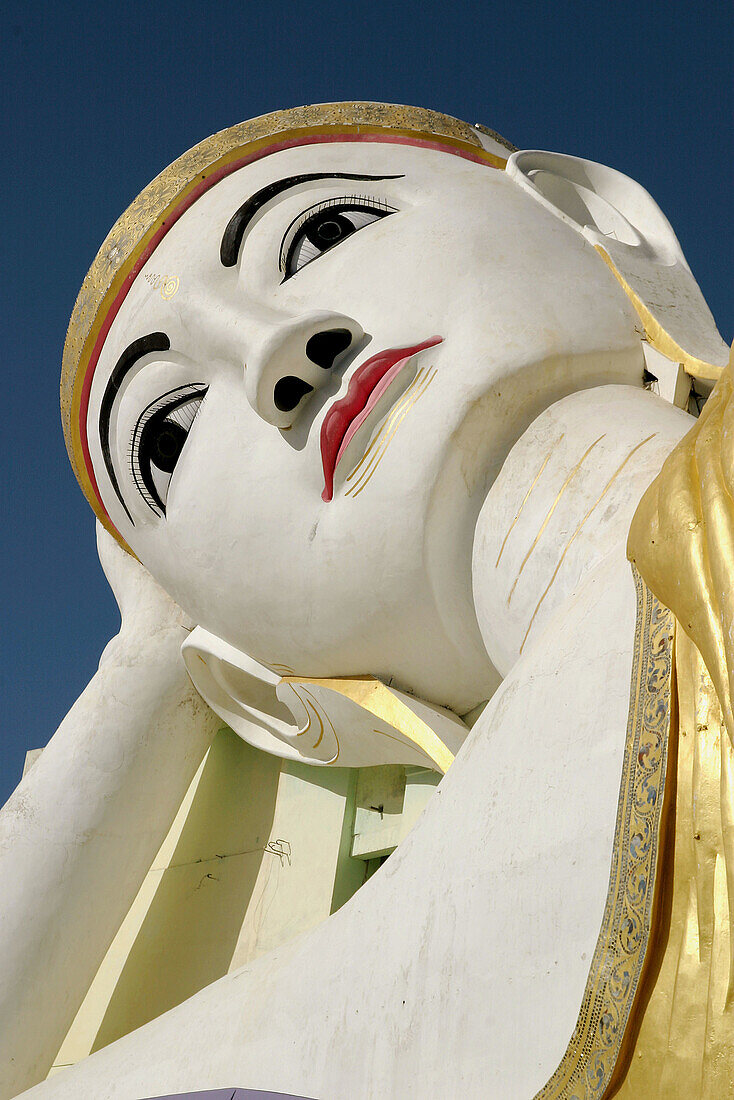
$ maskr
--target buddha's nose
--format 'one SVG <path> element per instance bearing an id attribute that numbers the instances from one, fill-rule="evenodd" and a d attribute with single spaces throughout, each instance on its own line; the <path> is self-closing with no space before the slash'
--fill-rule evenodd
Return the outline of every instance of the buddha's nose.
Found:
<path id="1" fill-rule="evenodd" d="M 280 428 L 287 428 L 292 425 L 311 394 L 320 389 L 341 365 L 364 334 L 357 321 L 343 315 L 321 312 L 298 320 L 275 326 L 270 332 L 263 334 L 247 356 L 246 391 L 253 408 L 264 420 Z"/>

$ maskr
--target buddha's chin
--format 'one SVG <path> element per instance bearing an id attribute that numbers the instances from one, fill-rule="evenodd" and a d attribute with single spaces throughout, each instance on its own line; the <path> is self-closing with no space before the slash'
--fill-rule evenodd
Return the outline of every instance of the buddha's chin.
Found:
<path id="1" fill-rule="evenodd" d="M 421 592 L 414 593 L 414 598 L 391 605 L 379 600 L 372 616 L 365 618 L 353 608 L 321 616 L 319 622 L 310 621 L 308 631 L 291 622 L 284 624 L 281 636 L 241 638 L 241 647 L 252 657 L 275 670 L 287 669 L 300 676 L 319 678 L 349 678 L 373 676 L 437 705 L 450 708 L 460 715 L 487 699 L 496 685 L 496 676 L 478 630 L 474 608 L 463 599 L 448 607 L 449 593 L 440 613 L 432 588 L 424 575 Z"/>

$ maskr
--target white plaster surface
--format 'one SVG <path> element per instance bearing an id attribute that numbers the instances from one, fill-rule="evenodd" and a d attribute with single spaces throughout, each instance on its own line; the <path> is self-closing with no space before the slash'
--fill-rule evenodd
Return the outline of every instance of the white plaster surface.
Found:
<path id="1" fill-rule="evenodd" d="M 102 532 L 100 538 L 101 559 L 122 611 L 123 627 L 106 649 L 95 676 L 0 814 L 0 872 L 7 885 L 0 908 L 0 1089 L 7 1097 L 47 1072 L 73 1018 L 164 837 L 220 721 L 193 690 L 180 661 L 180 647 L 190 627 L 181 611 L 140 566 Z"/>
<path id="2" fill-rule="evenodd" d="M 288 765 L 245 744 L 230 731 L 220 730 L 98 971 L 54 1061 L 54 1067 L 66 1067 L 152 1019 L 231 970 L 276 947 L 330 916 L 337 892 L 352 894 L 364 878 L 364 864 L 342 857 L 344 829 L 351 825 L 352 773 L 339 768 L 319 771 L 296 764 Z"/>
<path id="3" fill-rule="evenodd" d="M 559 574 L 558 594 L 472 731 L 416 828 L 388 862 L 339 913 L 303 937 L 216 983 L 173 1011 L 32 1092 L 30 1096 L 123 1098 L 230 1085 L 286 1091 L 320 1098 L 392 1096 L 531 1097 L 551 1075 L 573 1031 L 605 902 L 627 716 L 635 611 L 634 585 L 623 550 L 629 514 L 660 461 L 688 425 L 688 417 L 648 393 L 614 388 L 570 397 L 544 414 L 512 451 L 504 476 L 526 486 L 535 474 L 527 452 L 537 455 L 547 430 L 572 442 L 601 423 L 616 429 L 617 441 L 572 497 L 566 520 L 583 518 L 622 457 L 655 431 L 659 449 L 639 448 L 626 468 L 626 488 L 583 527 L 589 568 L 568 589 Z M 556 479 L 561 478 L 576 451 L 562 448 Z M 475 590 L 485 581 L 480 551 L 475 558 Z M 534 583 L 539 587 L 549 562 L 539 554 Z M 541 496 L 534 511 L 536 530 L 547 510 Z M 491 562 L 490 535 L 477 534 Z"/>
<path id="4" fill-rule="evenodd" d="M 477 616 L 488 653 L 502 674 L 507 673 L 533 638 L 541 633 L 559 606 L 572 597 L 585 573 L 604 558 L 616 541 L 622 553 L 633 509 L 653 475 L 657 473 L 677 436 L 684 434 L 693 419 L 652 393 L 628 387 L 610 386 L 571 395 L 552 406 L 532 424 L 514 447 L 486 498 L 477 525 L 473 554 L 474 594 Z"/>
<path id="5" fill-rule="evenodd" d="M 115 1100 L 235 1086 L 290 1092 L 324 1100 L 427 1097 L 530 1098 L 554 1071 L 573 1030 L 604 906 L 628 708 L 636 598 L 624 543 L 636 502 L 689 422 L 685 414 L 642 390 L 645 355 L 638 315 L 594 248 L 602 244 L 639 291 L 661 299 L 666 326 L 698 353 L 721 356 L 721 342 L 669 225 L 648 195 L 620 173 L 554 154 L 517 154 L 506 173 L 436 150 L 377 143 L 337 143 L 287 149 L 230 175 L 191 206 L 163 239 L 114 318 L 91 390 L 88 425 L 92 459 L 109 514 L 146 568 L 102 542 L 103 559 L 123 610 L 123 627 L 92 682 L 3 811 L 0 871 L 10 889 L 0 911 L 0 1095 L 8 1097 L 45 1074 L 166 833 L 219 722 L 192 689 L 179 654 L 192 626 L 238 660 L 311 677 L 374 675 L 428 704 L 463 713 L 490 699 L 413 832 L 353 899 L 320 926 L 242 966 L 174 1009 L 27 1093 L 37 1098 Z M 319 435 L 325 417 L 369 356 L 437 337 L 441 342 L 416 355 L 349 443 L 331 501 L 324 501 Z M 370 203 L 392 209 L 286 280 L 277 258 L 293 227 L 315 203 L 344 201 L 339 171 L 380 176 L 360 185 Z M 157 470 L 167 514 L 147 504 L 130 458 L 137 427 L 165 395 L 193 385 L 207 389 L 170 482 Z M 284 175 L 327 172 L 262 210 L 246 236 L 236 268 L 223 268 L 218 256 L 222 229 L 245 198 Z M 124 506 L 104 465 L 98 423 L 104 387 L 127 344 L 155 330 L 167 332 L 171 350 L 140 359 L 114 399 L 109 446 Z M 351 494 L 349 479 L 421 371 L 432 372 L 430 385 L 404 414 L 363 493 Z M 353 345 L 333 369 L 314 368 L 306 342 L 331 327 L 348 331 Z M 311 396 L 285 417 L 275 408 L 274 387 L 286 374 L 309 382 Z M 681 403 L 686 385 L 671 362 L 664 389 Z M 155 282 L 164 270 L 178 279 L 176 296 L 164 300 Z M 390 763 L 377 741 L 366 742 L 360 762 Z M 215 706 L 257 705 L 228 689 Z"/>
<path id="6" fill-rule="evenodd" d="M 573 1030 L 604 906 L 629 690 L 635 592 L 623 561 L 590 577 L 548 645 L 527 655 L 503 684 L 411 836 L 343 910 L 304 938 L 219 981 L 177 1009 L 35 1090 L 29 1096 L 125 1098 L 236 1085 L 319 1097 L 532 1096 L 553 1071 Z M 603 715 L 598 707 L 599 683 L 606 685 Z"/>

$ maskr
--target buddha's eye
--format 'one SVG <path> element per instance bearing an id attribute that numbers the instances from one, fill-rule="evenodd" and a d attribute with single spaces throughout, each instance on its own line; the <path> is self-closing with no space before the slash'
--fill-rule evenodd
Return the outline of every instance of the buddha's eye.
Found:
<path id="1" fill-rule="evenodd" d="M 178 388 L 164 395 L 145 409 L 135 426 L 131 444 L 130 459 L 133 478 L 138 489 L 150 508 L 158 515 L 165 515 L 169 484 L 206 391 L 206 387 L 201 382 Z"/>
<path id="2" fill-rule="evenodd" d="M 395 212 L 395 209 L 377 200 L 353 197 L 327 200 L 310 209 L 300 216 L 287 230 L 281 249 L 281 269 L 286 280 L 307 264 L 363 228 Z"/>

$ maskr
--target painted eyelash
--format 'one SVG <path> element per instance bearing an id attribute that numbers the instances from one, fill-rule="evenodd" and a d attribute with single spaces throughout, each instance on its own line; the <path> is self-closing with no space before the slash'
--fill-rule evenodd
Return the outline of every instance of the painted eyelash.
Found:
<path id="1" fill-rule="evenodd" d="M 350 195 L 338 196 L 329 199 L 323 200 L 304 211 L 291 221 L 284 234 L 279 251 L 279 271 L 284 272 L 287 245 L 294 240 L 297 234 L 303 226 L 310 218 L 327 209 L 351 205 L 365 207 L 387 214 L 397 212 L 396 208 L 391 206 L 383 200 L 363 194 L 354 194 Z"/>
<path id="2" fill-rule="evenodd" d="M 152 497 L 143 479 L 138 460 L 140 438 L 145 427 L 152 417 L 170 406 L 172 414 L 190 398 L 199 397 L 203 400 L 209 388 L 203 383 L 193 383 L 170 390 L 144 409 L 133 428 L 128 447 L 127 459 L 135 486 L 151 510 L 158 515 L 165 514 L 165 508 L 162 513 L 160 506 Z M 200 404 L 189 425 L 189 430 L 199 410 Z"/>

